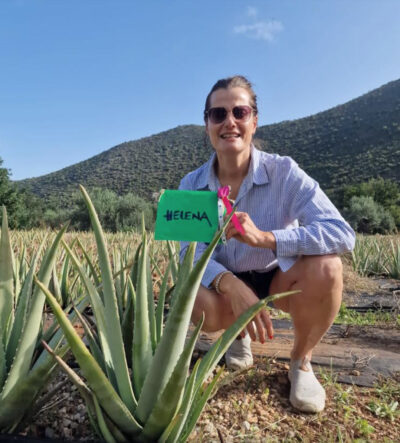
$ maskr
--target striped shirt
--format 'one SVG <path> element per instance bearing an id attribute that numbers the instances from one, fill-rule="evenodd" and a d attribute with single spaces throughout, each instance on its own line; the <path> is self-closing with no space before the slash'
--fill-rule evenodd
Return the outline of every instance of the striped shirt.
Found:
<path id="1" fill-rule="evenodd" d="M 339 254 L 353 249 L 355 241 L 355 233 L 316 182 L 311 178 L 289 157 L 285 157 L 260 151 L 252 147 L 249 171 L 242 183 L 235 204 L 237 211 L 247 212 L 259 230 L 273 233 L 276 240 L 276 252 L 270 249 L 252 247 L 231 238 L 226 245 L 220 244 L 216 247 L 202 280 L 203 285 L 209 287 L 217 275 L 223 271 L 242 272 L 247 271 L 266 272 L 278 266 L 285 273 L 301 255 L 321 255 L 335 253 Z M 217 191 L 221 186 L 213 168 L 216 157 L 214 152 L 209 161 L 196 170 L 189 173 L 181 181 L 179 189 L 190 190 L 204 190 Z M 196 249 L 195 260 L 196 262 L 208 245 L 199 242 Z M 182 259 L 189 242 L 181 242 L 181 259 Z"/>

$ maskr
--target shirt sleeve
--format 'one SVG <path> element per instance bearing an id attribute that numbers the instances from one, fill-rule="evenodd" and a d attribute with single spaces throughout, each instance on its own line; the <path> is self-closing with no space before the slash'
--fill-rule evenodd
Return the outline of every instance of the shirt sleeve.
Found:
<path id="1" fill-rule="evenodd" d="M 215 260 L 215 251 L 214 251 L 207 265 L 206 269 L 202 278 L 201 284 L 206 287 L 210 288 L 213 281 L 218 274 L 227 270 L 227 268 Z M 194 263 L 198 263 L 197 262 L 209 244 L 200 242 L 196 244 L 196 249 L 194 259 Z M 196 190 L 192 184 L 189 176 L 185 176 L 181 181 L 178 190 Z M 185 242 L 181 241 L 180 244 L 180 261 L 182 262 L 190 242 Z"/>
<path id="2" fill-rule="evenodd" d="M 298 226 L 291 229 L 278 229 L 272 231 L 277 243 L 276 254 L 280 266 L 284 271 L 289 269 L 298 255 L 321 255 L 351 251 L 354 247 L 355 241 L 355 233 L 323 191 L 319 188 L 319 184 L 302 171 L 294 161 L 290 159 L 289 169 L 286 175 L 282 196 L 287 213 L 288 220 L 298 220 Z"/>

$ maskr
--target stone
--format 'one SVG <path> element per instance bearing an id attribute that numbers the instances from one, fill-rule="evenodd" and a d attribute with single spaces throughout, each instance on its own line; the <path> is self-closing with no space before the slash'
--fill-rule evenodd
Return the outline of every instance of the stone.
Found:
<path id="1" fill-rule="evenodd" d="M 242 427 L 247 431 L 249 431 L 251 428 L 251 426 L 249 422 L 245 420 L 242 424 Z"/>

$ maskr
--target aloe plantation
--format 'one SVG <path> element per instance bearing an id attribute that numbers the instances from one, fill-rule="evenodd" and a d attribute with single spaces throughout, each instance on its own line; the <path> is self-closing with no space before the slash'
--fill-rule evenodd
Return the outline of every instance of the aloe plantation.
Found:
<path id="1" fill-rule="evenodd" d="M 63 371 L 84 400 L 91 425 L 98 438 L 110 442 L 145 441 L 182 442 L 187 440 L 209 398 L 215 391 L 222 369 L 210 377 L 227 348 L 245 326 L 268 301 L 288 294 L 276 295 L 255 305 L 240 317 L 212 346 L 202 359 L 193 360 L 193 351 L 201 329 L 201 320 L 188 335 L 192 308 L 205 267 L 224 230 L 219 231 L 199 261 L 193 265 L 195 243 L 191 244 L 182 262 L 178 261 L 177 244 L 170 242 L 155 242 L 142 224 L 142 234 L 104 234 L 95 209 L 85 189 L 80 187 L 90 217 L 93 233 L 66 233 L 67 225 L 56 234 L 41 231 L 9 232 L 6 210 L 3 210 L 0 244 L 0 434 L 21 432 L 35 414 L 39 414 L 44 401 L 41 393 L 46 389 L 46 400 L 52 397 L 47 387 L 56 372 Z M 73 369 L 68 363 L 74 361 Z"/>

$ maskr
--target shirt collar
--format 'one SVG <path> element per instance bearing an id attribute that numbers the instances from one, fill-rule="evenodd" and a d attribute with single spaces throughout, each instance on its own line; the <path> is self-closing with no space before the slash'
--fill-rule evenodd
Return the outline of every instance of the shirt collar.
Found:
<path id="1" fill-rule="evenodd" d="M 266 164 L 262 162 L 262 153 L 252 145 L 251 148 L 251 159 L 248 173 L 243 181 L 239 194 L 238 199 L 243 195 L 249 191 L 254 184 L 258 185 L 267 184 L 269 181 Z M 221 185 L 215 173 L 214 164 L 216 160 L 216 153 L 214 152 L 206 164 L 202 171 L 198 180 L 198 184 L 197 189 L 202 189 L 207 187 L 211 191 L 217 191 Z"/>

